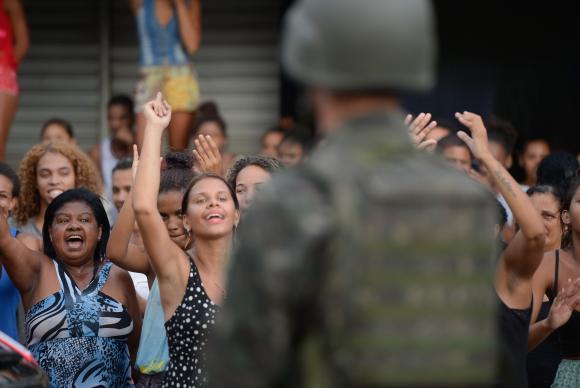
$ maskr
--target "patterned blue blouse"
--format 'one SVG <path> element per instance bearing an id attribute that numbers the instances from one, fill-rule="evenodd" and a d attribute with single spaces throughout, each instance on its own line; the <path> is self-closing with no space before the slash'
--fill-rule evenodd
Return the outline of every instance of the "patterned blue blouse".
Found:
<path id="1" fill-rule="evenodd" d="M 108 279 L 112 263 L 106 262 L 87 288 L 81 291 L 62 265 L 53 260 L 61 289 L 33 306 L 26 314 L 25 319 L 28 347 L 39 363 L 42 369 L 49 375 L 50 387 L 133 387 L 127 339 L 133 329 L 133 323 L 127 310 L 122 304 L 100 291 Z"/>

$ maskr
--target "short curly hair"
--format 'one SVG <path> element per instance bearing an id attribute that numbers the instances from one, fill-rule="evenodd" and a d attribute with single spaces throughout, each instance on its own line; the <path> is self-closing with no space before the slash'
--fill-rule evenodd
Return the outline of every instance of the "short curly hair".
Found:
<path id="1" fill-rule="evenodd" d="M 84 152 L 74 145 L 63 143 L 47 143 L 45 144 L 38 144 L 28 151 L 21 163 L 19 173 L 19 177 L 21 184 L 21 188 L 16 209 L 14 213 L 14 219 L 18 225 L 24 225 L 32 217 L 36 215 L 40 212 L 40 195 L 38 191 L 37 180 L 37 165 L 40 158 L 48 153 L 59 153 L 68 159 L 73 166 L 75 177 L 75 188 L 85 188 L 98 195 L 102 195 L 103 191 L 103 187 L 100 177 L 94 164 Z"/>
<path id="2" fill-rule="evenodd" d="M 259 167 L 271 174 L 284 170 L 285 166 L 277 159 L 262 155 L 246 155 L 241 157 L 232 165 L 227 174 L 227 181 L 230 186 L 235 189 L 237 182 L 237 175 L 245 168 L 252 165 Z"/>

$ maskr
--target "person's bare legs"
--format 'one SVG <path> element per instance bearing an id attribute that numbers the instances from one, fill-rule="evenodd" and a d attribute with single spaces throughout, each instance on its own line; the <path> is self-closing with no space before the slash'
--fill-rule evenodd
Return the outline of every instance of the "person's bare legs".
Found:
<path id="1" fill-rule="evenodd" d="M 0 161 L 4 161 L 6 157 L 5 152 L 11 125 L 17 109 L 19 97 L 11 95 L 5 94 L 0 93 Z"/>
<path id="2" fill-rule="evenodd" d="M 171 150 L 182 150 L 188 147 L 194 115 L 192 112 L 173 112 L 168 129 L 168 134 L 169 146 Z"/>

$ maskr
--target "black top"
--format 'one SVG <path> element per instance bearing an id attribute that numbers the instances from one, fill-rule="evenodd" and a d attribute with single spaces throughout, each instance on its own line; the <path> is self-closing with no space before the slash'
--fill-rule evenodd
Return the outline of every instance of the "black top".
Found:
<path id="1" fill-rule="evenodd" d="M 168 369 L 162 387 L 182 387 L 195 388 L 205 385 L 206 375 L 204 366 L 205 362 L 205 353 L 209 331 L 214 325 L 216 315 L 219 307 L 213 303 L 205 292 L 199 273 L 193 259 L 189 256 L 190 266 L 190 271 L 184 297 L 172 316 L 165 324 L 167 334 L 170 359 Z"/>
<path id="2" fill-rule="evenodd" d="M 580 314 L 578 311 L 574 310 L 568 322 L 559 329 L 560 333 L 560 349 L 562 358 L 575 358 L 580 357 Z M 554 298 L 558 292 L 559 262 L 559 250 L 556 250 L 556 254 L 554 286 Z"/>
<path id="3" fill-rule="evenodd" d="M 556 330 L 551 334 L 535 348 L 528 353 L 527 364 L 529 388 L 550 388 L 556 374 L 561 359 L 560 350 L 560 330 Z M 536 322 L 547 318 L 551 305 L 557 294 L 558 286 L 559 260 L 559 250 L 555 250 L 555 255 L 556 259 L 555 264 L 555 268 L 554 287 L 546 291 L 549 301 L 542 303 Z"/>
<path id="4" fill-rule="evenodd" d="M 527 368 L 529 388 L 550 388 L 556 374 L 561 358 L 560 353 L 559 334 L 559 330 L 556 330 L 537 346 L 533 350 L 528 353 L 527 360 Z M 543 302 L 538 317 L 537 322 L 547 318 L 549 310 L 551 306 L 551 301 L 549 302 Z"/>
<path id="5" fill-rule="evenodd" d="M 518 309 L 512 309 L 507 306 L 499 298 L 499 332 L 501 344 L 500 349 L 501 351 L 499 373 L 500 373 L 500 382 L 496 387 L 509 388 L 528 388 L 528 383 L 526 365 L 526 358 L 528 350 L 528 338 L 532 309 L 532 302 L 527 309 L 520 310 Z"/>

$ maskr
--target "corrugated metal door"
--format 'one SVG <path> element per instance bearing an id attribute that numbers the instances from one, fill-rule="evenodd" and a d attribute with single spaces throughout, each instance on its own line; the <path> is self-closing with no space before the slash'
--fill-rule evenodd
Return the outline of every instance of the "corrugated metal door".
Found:
<path id="1" fill-rule="evenodd" d="M 31 38 L 31 48 L 20 69 L 19 75 L 22 90 L 19 109 L 11 131 L 7 158 L 15 168 L 25 152 L 39 140 L 40 125 L 50 117 L 59 116 L 72 121 L 81 148 L 89 149 L 100 138 L 101 95 L 106 102 L 106 92 L 132 94 L 138 71 L 138 53 L 135 24 L 126 1 L 120 0 L 23 0 L 29 23 Z M 202 47 L 192 60 L 199 76 L 203 100 L 213 100 L 218 103 L 229 127 L 231 149 L 236 153 L 257 151 L 257 140 L 262 131 L 276 122 L 278 116 L 279 86 L 276 48 L 279 28 L 279 0 L 212 0 L 202 2 L 203 34 Z M 110 61 L 102 61 L 103 47 L 110 46 Z M 109 19 L 104 21 L 101 12 L 108 1 Z M 109 27 L 109 42 L 103 42 L 103 26 Z"/>
<path id="2" fill-rule="evenodd" d="M 200 86 L 203 100 L 213 100 L 217 102 L 229 126 L 230 148 L 235 152 L 255 152 L 258 147 L 258 138 L 262 131 L 276 123 L 278 115 L 279 87 L 277 57 L 277 49 L 279 22 L 279 0 L 254 0 L 250 1 L 230 0 L 202 1 L 202 47 L 193 57 L 193 62 L 200 79 Z M 138 51 L 135 24 L 126 1 L 114 1 L 112 9 L 111 35 L 112 93 L 132 93 L 137 78 L 138 68 Z"/>
<path id="3" fill-rule="evenodd" d="M 16 168 L 24 153 L 34 144 L 38 142 L 42 123 L 48 119 L 57 116 L 70 120 L 74 127 L 79 143 L 87 149 L 98 139 L 99 113 L 99 0 L 60 0 L 56 1 L 36 0 L 24 0 L 23 4 L 29 23 L 31 47 L 20 68 L 19 77 L 21 88 L 21 95 L 19 108 L 11 130 L 7 152 L 7 161 Z"/>

